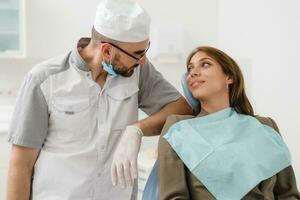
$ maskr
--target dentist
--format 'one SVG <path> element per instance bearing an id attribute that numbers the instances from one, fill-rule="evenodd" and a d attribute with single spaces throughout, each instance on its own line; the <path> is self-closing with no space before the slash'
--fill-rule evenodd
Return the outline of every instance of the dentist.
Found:
<path id="1" fill-rule="evenodd" d="M 172 85 L 168 83 L 146 58 L 146 53 L 150 46 L 149 35 L 150 18 L 144 9 L 135 2 L 130 0 L 102 0 L 98 7 L 94 24 L 92 31 L 91 38 L 81 38 L 73 49 L 64 55 L 53 58 L 36 65 L 26 76 L 19 92 L 9 134 L 9 141 L 12 145 L 8 176 L 7 199 L 62 200 L 121 200 L 136 199 L 137 189 L 137 157 L 143 136 L 159 135 L 168 114 L 191 114 L 191 109 L 184 99 Z M 139 107 L 150 116 L 146 119 L 138 121 L 138 111 Z"/>

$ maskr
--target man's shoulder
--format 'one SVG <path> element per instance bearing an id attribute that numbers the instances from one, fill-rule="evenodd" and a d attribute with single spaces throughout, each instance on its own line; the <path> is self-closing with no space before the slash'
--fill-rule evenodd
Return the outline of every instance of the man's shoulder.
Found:
<path id="1" fill-rule="evenodd" d="M 39 81 L 40 83 L 47 79 L 48 76 L 67 70 L 68 66 L 69 67 L 68 63 L 70 54 L 72 52 L 69 52 L 62 55 L 54 57 L 51 58 L 43 61 L 35 65 L 28 73 L 31 77 Z"/>

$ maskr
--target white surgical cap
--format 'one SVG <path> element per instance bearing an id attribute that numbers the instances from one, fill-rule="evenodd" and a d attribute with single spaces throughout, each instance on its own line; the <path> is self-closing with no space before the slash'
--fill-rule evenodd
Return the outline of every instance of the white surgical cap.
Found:
<path id="1" fill-rule="evenodd" d="M 150 18 L 146 11 L 139 5 L 133 0 L 101 0 L 98 6 L 95 19 L 94 26 L 95 30 L 99 33 L 111 39 L 124 42 L 140 42 L 145 40 L 149 38 Z"/>

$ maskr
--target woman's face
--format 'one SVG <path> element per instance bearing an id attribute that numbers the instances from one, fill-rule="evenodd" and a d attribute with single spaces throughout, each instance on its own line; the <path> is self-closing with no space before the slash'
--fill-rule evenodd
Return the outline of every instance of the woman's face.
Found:
<path id="1" fill-rule="evenodd" d="M 228 92 L 227 85 L 232 83 L 232 79 L 225 75 L 220 65 L 212 58 L 203 52 L 199 51 L 192 57 L 188 66 L 186 70 L 190 73 L 187 77 L 187 84 L 189 89 L 195 98 L 201 101 L 208 100 L 215 98 L 228 97 Z"/>

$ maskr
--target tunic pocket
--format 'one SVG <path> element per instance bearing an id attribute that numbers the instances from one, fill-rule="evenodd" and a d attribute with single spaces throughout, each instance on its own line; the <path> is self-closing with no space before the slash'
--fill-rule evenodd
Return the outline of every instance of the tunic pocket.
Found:
<path id="1" fill-rule="evenodd" d="M 109 108 L 111 113 L 112 119 L 112 128 L 113 130 L 117 130 L 124 129 L 128 124 L 132 124 L 133 122 L 137 121 L 138 117 L 138 93 L 139 89 L 137 85 L 135 84 L 122 84 L 124 85 L 119 85 L 115 87 L 108 89 L 107 94 L 108 94 L 109 102 Z"/>
<path id="2" fill-rule="evenodd" d="M 74 96 L 70 97 L 55 97 L 53 100 L 53 111 L 50 117 L 53 126 L 59 139 L 71 141 L 85 138 L 89 138 L 88 137 L 90 130 L 90 113 L 89 106 L 90 108 L 89 98 L 86 96 Z"/>

